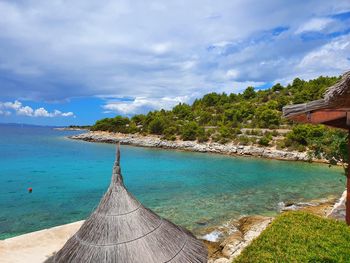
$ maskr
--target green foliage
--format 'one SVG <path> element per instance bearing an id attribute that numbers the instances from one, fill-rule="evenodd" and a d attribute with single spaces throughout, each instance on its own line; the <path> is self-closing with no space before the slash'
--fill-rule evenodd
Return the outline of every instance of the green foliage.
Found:
<path id="1" fill-rule="evenodd" d="M 259 126 L 262 128 L 278 128 L 281 122 L 281 113 L 280 111 L 268 108 L 265 106 L 261 106 L 263 107 L 258 108 L 257 117 L 259 121 Z"/>
<path id="2" fill-rule="evenodd" d="M 319 158 L 324 158 L 328 160 L 332 164 L 336 164 L 339 162 L 343 162 L 348 160 L 348 148 L 347 150 L 348 142 L 348 134 L 341 130 L 331 129 L 327 129 L 323 135 L 320 140 L 312 140 L 312 144 L 311 147 L 313 151 L 313 155 Z"/>
<path id="3" fill-rule="evenodd" d="M 181 134 L 181 138 L 186 141 L 191 141 L 196 140 L 198 132 L 199 132 L 199 125 L 195 122 L 189 122 L 185 124 L 184 124 L 182 128 Z"/>
<path id="4" fill-rule="evenodd" d="M 131 118 L 117 116 L 113 118 L 107 118 L 97 121 L 90 129 L 94 131 L 98 130 L 114 132 L 129 133 L 153 134 L 160 135 L 169 140 L 174 140 L 179 136 L 185 140 L 197 140 L 203 142 L 210 140 L 225 143 L 233 140 L 242 145 L 246 145 L 257 142 L 261 145 L 272 145 L 271 139 L 266 133 L 264 138 L 257 138 L 253 136 L 264 136 L 258 128 L 265 128 L 274 129 L 286 125 L 293 127 L 292 132 L 287 135 L 285 140 L 278 142 L 278 147 L 302 151 L 306 149 L 312 151 L 315 156 L 321 158 L 326 158 L 334 162 L 345 159 L 347 153 L 345 146 L 347 138 L 343 132 L 331 130 L 321 126 L 296 125 L 282 118 L 281 108 L 288 104 L 305 102 L 322 98 L 326 88 L 334 84 L 340 78 L 334 77 L 320 77 L 314 80 L 306 81 L 296 78 L 293 83 L 285 87 L 280 84 L 276 84 L 269 89 L 255 91 L 253 87 L 246 88 L 242 94 L 210 93 L 196 100 L 190 105 L 183 103 L 178 104 L 170 111 L 162 110 L 136 115 Z M 251 132 L 245 132 L 249 137 L 239 135 L 242 128 L 251 128 Z M 278 133 L 274 131 L 271 135 L 276 137 Z"/>
<path id="5" fill-rule="evenodd" d="M 127 126 L 130 122 L 128 118 L 120 116 L 116 116 L 115 118 L 107 118 L 97 121 L 95 125 L 91 127 L 91 130 L 94 131 L 99 130 L 103 131 L 116 132 L 127 132 L 128 130 Z"/>
<path id="6" fill-rule="evenodd" d="M 290 212 L 279 215 L 267 229 L 245 249 L 242 253 L 234 262 L 237 263 L 259 262 L 263 263 L 268 262 L 349 262 L 350 256 L 350 228 L 343 222 L 336 221 L 331 219 L 326 219 L 310 214 L 303 212 Z"/>
<path id="7" fill-rule="evenodd" d="M 315 136 L 316 137 L 320 138 L 324 133 L 326 128 L 324 126 L 320 125 L 300 124 L 293 127 L 292 131 L 287 134 L 286 137 L 287 142 L 286 145 L 302 145 L 306 146 L 310 144 L 310 139 L 315 139 Z"/>
<path id="8" fill-rule="evenodd" d="M 165 127 L 164 134 L 164 139 L 173 141 L 176 140 L 177 128 L 174 126 L 170 126 L 166 128 Z"/>
<path id="9" fill-rule="evenodd" d="M 173 108 L 173 112 L 178 118 L 183 119 L 187 119 L 191 118 L 192 113 L 192 109 L 189 105 L 184 103 L 180 103 Z"/>
<path id="10" fill-rule="evenodd" d="M 218 141 L 223 144 L 227 143 L 228 142 L 233 138 L 234 132 L 231 127 L 225 126 L 224 125 L 219 128 L 219 134 Z"/>
<path id="11" fill-rule="evenodd" d="M 211 133 L 210 135 L 210 131 L 206 132 L 204 128 L 200 127 L 199 128 L 197 132 L 197 141 L 201 143 L 203 142 L 207 142 L 209 140 Z"/>
<path id="12" fill-rule="evenodd" d="M 271 141 L 272 138 L 271 135 L 264 135 L 264 136 L 260 138 L 258 142 L 260 144 L 258 145 L 264 146 L 268 146 Z"/>
<path id="13" fill-rule="evenodd" d="M 255 97 L 256 95 L 256 91 L 255 93 L 254 87 L 247 87 L 243 93 L 243 98 L 246 99 L 251 99 Z"/>
<path id="14" fill-rule="evenodd" d="M 161 135 L 163 132 L 166 126 L 166 123 L 164 119 L 157 117 L 150 121 L 150 122 L 148 126 L 150 134 L 156 134 Z"/>
<path id="15" fill-rule="evenodd" d="M 292 131 L 287 134 L 285 139 L 284 144 L 287 147 L 296 149 L 300 151 L 304 151 L 307 147 L 310 151 L 310 157 L 323 158 L 328 160 L 331 164 L 335 164 L 347 160 L 348 156 L 347 148 L 348 134 L 341 130 L 327 128 L 326 126 L 320 125 L 299 124 L 293 127 Z"/>
<path id="16" fill-rule="evenodd" d="M 242 135 L 244 136 L 239 136 L 238 139 L 239 144 L 242 145 L 248 145 L 251 141 L 248 136 L 246 136 Z"/>
<path id="17" fill-rule="evenodd" d="M 283 90 L 284 87 L 279 83 L 276 84 L 271 88 L 273 92 L 278 92 L 282 90 Z"/>

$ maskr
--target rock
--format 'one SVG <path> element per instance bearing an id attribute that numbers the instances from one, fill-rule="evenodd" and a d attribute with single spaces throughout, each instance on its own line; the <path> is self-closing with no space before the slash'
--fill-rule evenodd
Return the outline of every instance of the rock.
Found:
<path id="1" fill-rule="evenodd" d="M 242 252 L 244 248 L 248 246 L 255 238 L 259 236 L 262 231 L 272 222 L 273 218 L 260 216 L 251 216 L 249 217 L 244 217 L 239 220 L 238 231 L 234 233 L 225 239 L 220 245 L 223 249 L 222 250 L 222 254 L 229 259 L 229 263 Z"/>
<path id="2" fill-rule="evenodd" d="M 230 260 L 226 258 L 222 258 L 215 260 L 214 263 L 230 263 Z"/>
<path id="3" fill-rule="evenodd" d="M 217 153 L 231 155 L 233 154 L 260 157 L 282 160 L 294 160 L 309 161 L 309 158 L 306 152 L 299 153 L 301 152 L 275 150 L 277 149 L 254 146 L 250 146 L 236 145 L 232 143 L 224 144 L 214 143 L 216 142 L 208 143 L 198 143 L 194 141 L 183 141 L 179 140 L 173 141 L 162 140 L 159 136 L 149 135 L 145 136 L 137 134 L 129 134 L 113 133 L 97 131 L 92 131 L 82 134 L 71 136 L 68 138 L 93 142 L 115 143 L 119 141 L 122 144 L 139 146 L 144 147 L 155 147 L 160 148 L 184 150 L 188 151 L 201 152 Z"/>
<path id="4" fill-rule="evenodd" d="M 345 220 L 346 210 L 346 201 L 347 191 L 344 191 L 341 197 L 340 198 L 328 212 L 327 210 L 327 217 L 330 217 L 335 219 L 344 221 Z"/>
<path id="5" fill-rule="evenodd" d="M 269 217 L 257 216 L 250 216 L 244 217 L 238 220 L 231 220 L 219 227 L 213 228 L 208 228 L 207 231 L 208 234 L 201 236 L 203 238 L 214 233 L 220 233 L 220 236 L 214 240 L 220 240 L 220 242 L 214 242 L 204 241 L 208 248 L 209 254 L 209 262 L 215 263 L 216 262 L 232 262 L 234 258 L 238 256 L 243 250 L 246 247 L 272 222 L 273 218 Z"/>
<path id="6" fill-rule="evenodd" d="M 237 231 L 237 232 L 231 235 L 220 244 L 221 247 L 223 247 L 222 252 L 222 253 L 225 257 L 230 258 L 241 246 L 241 245 L 244 241 L 243 237 L 241 232 Z"/>
<path id="7" fill-rule="evenodd" d="M 219 243 L 217 242 L 212 242 L 205 240 L 203 240 L 203 241 L 207 248 L 208 252 L 208 258 L 215 260 L 216 259 L 223 257 L 222 252 L 222 248 L 221 248 Z"/>
<path id="8" fill-rule="evenodd" d="M 195 222 L 197 225 L 204 226 L 208 224 L 208 221 L 204 219 L 202 220 L 200 220 Z"/>

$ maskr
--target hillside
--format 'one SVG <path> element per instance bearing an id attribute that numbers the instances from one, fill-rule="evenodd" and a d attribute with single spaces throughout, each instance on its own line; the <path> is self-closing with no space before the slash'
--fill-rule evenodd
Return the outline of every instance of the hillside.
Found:
<path id="1" fill-rule="evenodd" d="M 223 144 L 231 142 L 241 145 L 256 145 L 274 147 L 281 149 L 304 151 L 308 151 L 317 157 L 322 157 L 334 162 L 341 161 L 346 157 L 346 146 L 347 134 L 342 131 L 328 128 L 321 125 L 316 126 L 295 124 L 282 118 L 282 108 L 286 105 L 306 102 L 322 98 L 326 89 L 338 81 L 340 77 L 321 77 L 307 81 L 296 78 L 292 83 L 285 87 L 280 84 L 275 85 L 268 89 L 262 90 L 256 90 L 252 87 L 248 87 L 241 93 L 237 94 L 233 93 L 227 94 L 210 93 L 195 101 L 190 105 L 183 103 L 178 104 L 171 110 L 162 110 L 136 115 L 131 118 L 119 116 L 98 120 L 90 129 L 94 131 L 104 131 L 124 133 L 139 133 L 144 135 L 153 134 L 161 136 L 164 140 L 196 140 L 200 142 L 215 141 Z"/>

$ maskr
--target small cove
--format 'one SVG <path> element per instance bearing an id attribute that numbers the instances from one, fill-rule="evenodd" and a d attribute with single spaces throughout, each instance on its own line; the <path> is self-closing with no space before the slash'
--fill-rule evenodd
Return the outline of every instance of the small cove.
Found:
<path id="1" fill-rule="evenodd" d="M 277 203 L 282 202 L 296 202 L 340 195 L 344 189 L 345 178 L 340 167 L 329 167 L 325 165 L 260 159 L 154 149 L 126 146 L 122 146 L 122 171 L 125 183 L 129 190 L 142 202 L 160 215 L 192 230 L 201 227 L 219 224 L 231 218 L 237 218 L 243 215 L 274 215 L 277 211 Z M 66 136 L 79 133 L 70 131 L 56 131 L 49 127 L 40 127 L 0 125 L 0 182 L 2 188 L 0 192 L 0 239 L 80 220 L 86 218 L 96 206 L 109 184 L 114 157 L 115 147 L 111 145 L 69 140 Z M 33 188 L 32 195 L 27 192 L 28 186 Z"/>

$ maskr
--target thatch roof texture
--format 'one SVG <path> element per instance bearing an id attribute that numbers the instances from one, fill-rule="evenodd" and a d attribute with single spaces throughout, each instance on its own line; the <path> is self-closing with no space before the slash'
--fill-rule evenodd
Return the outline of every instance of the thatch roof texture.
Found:
<path id="1" fill-rule="evenodd" d="M 120 165 L 120 152 L 118 144 L 117 151 L 117 157 L 113 169 L 112 181 L 108 189 L 97 208 L 85 222 L 75 235 L 71 237 L 63 247 L 53 256 L 46 261 L 49 262 L 85 262 L 132 263 L 174 262 L 183 263 L 189 262 L 193 263 L 207 262 L 207 251 L 203 243 L 195 238 L 191 233 L 167 220 L 160 217 L 150 210 L 146 208 L 134 197 L 128 192 L 124 185 Z"/>
<path id="2" fill-rule="evenodd" d="M 341 80 L 334 85 L 329 88 L 328 89 L 325 94 L 324 99 L 317 100 L 307 103 L 287 106 L 283 108 L 283 113 L 284 117 L 291 118 L 295 116 L 319 110 L 348 110 L 350 107 L 350 70 L 342 76 Z"/>

